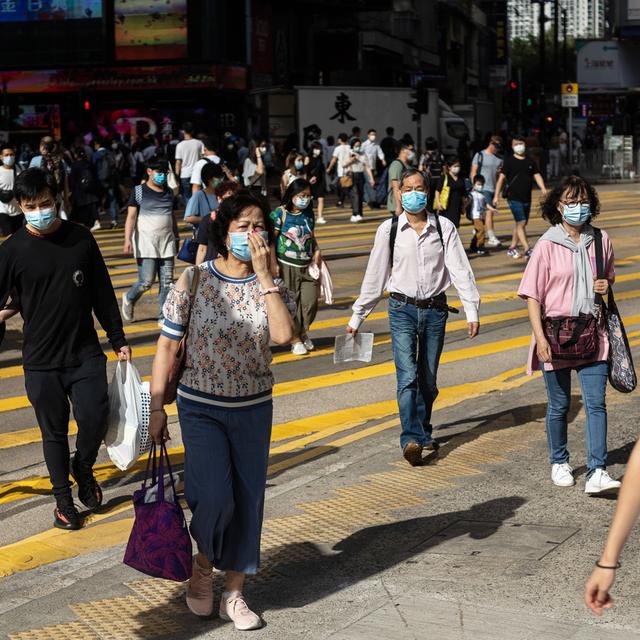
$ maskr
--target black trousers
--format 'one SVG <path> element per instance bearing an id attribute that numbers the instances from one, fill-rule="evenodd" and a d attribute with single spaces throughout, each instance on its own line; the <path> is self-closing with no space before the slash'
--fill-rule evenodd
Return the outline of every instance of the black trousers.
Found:
<path id="1" fill-rule="evenodd" d="M 352 211 L 353 215 L 362 215 L 363 208 L 364 190 L 365 179 L 363 172 L 352 172 L 353 184 L 350 190 L 350 195 Z"/>
<path id="2" fill-rule="evenodd" d="M 71 483 L 69 479 L 70 455 L 68 436 L 70 409 L 70 400 L 78 427 L 75 455 L 81 469 L 88 471 L 92 469 L 106 431 L 108 408 L 106 358 L 104 354 L 85 360 L 80 366 L 45 370 L 25 370 L 25 385 L 28 398 L 34 409 L 42 435 L 44 456 L 56 498 L 70 493 Z"/>

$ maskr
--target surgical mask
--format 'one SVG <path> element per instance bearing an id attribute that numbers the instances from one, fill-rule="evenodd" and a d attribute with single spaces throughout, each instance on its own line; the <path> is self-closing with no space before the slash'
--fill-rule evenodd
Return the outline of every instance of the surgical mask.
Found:
<path id="1" fill-rule="evenodd" d="M 293 205 L 300 210 L 305 210 L 309 205 L 311 201 L 311 197 L 307 196 L 299 196 L 294 198 L 293 199 Z"/>
<path id="2" fill-rule="evenodd" d="M 518 144 L 513 147 L 514 153 L 519 155 L 523 155 L 525 152 L 525 148 L 526 148 L 524 144 Z"/>
<path id="3" fill-rule="evenodd" d="M 229 232 L 230 243 L 229 250 L 236 258 L 244 262 L 251 262 L 251 250 L 248 241 L 249 232 Z M 268 243 L 268 233 L 265 231 L 261 231 L 260 234 L 263 239 Z"/>
<path id="4" fill-rule="evenodd" d="M 360 146 L 356 146 L 354 147 L 353 148 L 353 152 L 357 154 L 361 153 L 360 152 Z"/>
<path id="5" fill-rule="evenodd" d="M 474 189 L 479 192 L 482 192 L 483 190 L 483 185 L 479 184 L 478 184 L 474 186 Z"/>
<path id="6" fill-rule="evenodd" d="M 321 152 L 321 149 L 313 149 L 313 153 L 314 157 L 316 157 L 320 156 Z"/>
<path id="7" fill-rule="evenodd" d="M 567 204 L 563 205 L 562 218 L 568 223 L 573 226 L 580 226 L 586 223 L 591 216 L 590 203 L 576 203 L 571 205 Z"/>
<path id="8" fill-rule="evenodd" d="M 6 156 L 2 157 L 2 161 L 4 165 L 9 166 L 13 166 L 15 162 L 15 156 L 11 155 L 10 156 Z"/>
<path id="9" fill-rule="evenodd" d="M 376 136 L 375 135 L 372 135 L 368 136 L 368 138 L 371 142 L 375 142 L 376 138 Z"/>
<path id="10" fill-rule="evenodd" d="M 118 150 L 118 145 L 117 143 L 113 143 L 111 146 L 112 150 Z"/>
<path id="11" fill-rule="evenodd" d="M 211 186 L 215 189 L 220 186 L 221 183 L 222 185 L 223 179 L 221 178 L 213 178 L 211 182 Z"/>
<path id="12" fill-rule="evenodd" d="M 152 175 L 152 179 L 155 184 L 159 186 L 163 186 L 166 184 L 167 180 L 167 175 L 164 173 L 155 173 Z"/>
<path id="13" fill-rule="evenodd" d="M 409 163 L 413 163 L 415 160 L 415 158 L 416 156 L 414 151 L 409 151 L 407 155 L 407 160 Z"/>
<path id="14" fill-rule="evenodd" d="M 401 198 L 402 205 L 404 210 L 410 213 L 418 213 L 426 207 L 427 201 L 427 193 L 416 191 L 411 191 L 402 193 Z"/>
<path id="15" fill-rule="evenodd" d="M 56 213 L 55 208 L 52 207 L 47 209 L 43 209 L 31 212 L 25 212 L 25 218 L 27 223 L 34 228 L 41 231 L 48 229 L 56 221 Z"/>
<path id="16" fill-rule="evenodd" d="M 294 165 L 297 170 L 301 170 L 302 169 L 304 165 L 303 161 L 295 161 Z"/>
<path id="17" fill-rule="evenodd" d="M 454 166 L 450 168 L 450 173 L 453 175 L 458 175 L 460 172 L 460 166 Z"/>
<path id="18" fill-rule="evenodd" d="M 265 147 L 261 147 L 259 148 L 261 153 L 263 154 L 267 152 L 267 148 Z"/>

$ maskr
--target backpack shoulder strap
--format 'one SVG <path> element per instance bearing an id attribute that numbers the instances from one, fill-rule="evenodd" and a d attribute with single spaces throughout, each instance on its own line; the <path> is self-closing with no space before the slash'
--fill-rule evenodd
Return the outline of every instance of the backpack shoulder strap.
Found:
<path id="1" fill-rule="evenodd" d="M 395 243 L 397 235 L 398 227 L 398 219 L 395 215 L 390 228 L 389 241 L 390 261 L 389 263 L 392 270 L 393 267 L 393 261 L 394 257 Z"/>
<path id="2" fill-rule="evenodd" d="M 135 200 L 139 207 L 142 203 L 142 185 L 136 185 L 134 190 L 135 196 Z"/>
<path id="3" fill-rule="evenodd" d="M 443 251 L 445 247 L 444 242 L 442 229 L 439 216 L 437 212 L 434 211 L 433 214 L 435 217 L 436 225 L 436 229 L 442 245 L 443 249 Z"/>

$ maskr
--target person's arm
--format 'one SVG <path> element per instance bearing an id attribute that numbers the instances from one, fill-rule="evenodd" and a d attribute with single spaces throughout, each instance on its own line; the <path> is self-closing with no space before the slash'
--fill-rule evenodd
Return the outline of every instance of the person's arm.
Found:
<path id="1" fill-rule="evenodd" d="M 190 224 L 194 225 L 198 225 L 202 218 L 200 210 L 200 205 L 199 198 L 197 195 L 189 199 L 184 215 L 184 221 Z"/>
<path id="2" fill-rule="evenodd" d="M 132 239 L 138 215 L 138 207 L 136 206 L 129 205 L 125 225 L 124 243 L 123 254 L 129 255 L 133 253 Z"/>
<path id="3" fill-rule="evenodd" d="M 255 175 L 261 176 L 264 174 L 265 170 L 261 152 L 257 148 L 256 150 L 256 154 L 257 166 L 255 171 Z"/>
<path id="4" fill-rule="evenodd" d="M 197 250 L 195 263 L 197 267 L 205 261 L 205 259 L 207 251 L 207 245 L 199 244 Z"/>
<path id="5" fill-rule="evenodd" d="M 362 284 L 359 296 L 352 308 L 353 312 L 346 329 L 347 333 L 356 334 L 366 318 L 373 310 L 383 295 L 391 271 L 389 242 L 391 229 L 391 220 L 385 222 L 378 228 Z"/>
<path id="6" fill-rule="evenodd" d="M 384 154 L 382 151 L 381 147 L 378 145 L 376 145 L 377 151 L 377 157 L 379 161 L 380 161 L 383 167 L 386 167 L 386 163 Z"/>
<path id="7" fill-rule="evenodd" d="M 538 172 L 533 176 L 536 183 L 541 191 L 543 195 L 545 195 L 547 190 L 543 179 L 541 174 Z"/>
<path id="8" fill-rule="evenodd" d="M 182 166 L 182 161 L 183 160 L 176 158 L 175 167 L 175 173 L 177 178 L 180 179 L 181 168 Z"/>
<path id="9" fill-rule="evenodd" d="M 464 309 L 468 325 L 468 334 L 470 338 L 477 337 L 479 330 L 479 313 L 480 297 L 473 272 L 456 228 L 452 226 L 446 232 L 443 228 L 444 254 L 444 262 L 451 278 L 452 283 L 456 289 Z"/>
<path id="10" fill-rule="evenodd" d="M 551 349 L 544 333 L 542 322 L 542 310 L 540 302 L 536 298 L 527 297 L 527 305 L 530 322 L 536 343 L 536 350 L 539 361 L 547 363 L 552 361 Z"/>
<path id="11" fill-rule="evenodd" d="M 368 161 L 365 155 L 365 173 L 366 173 L 369 180 L 369 185 L 370 183 L 371 187 L 375 186 L 375 181 L 374 179 L 372 170 Z"/>
<path id="12" fill-rule="evenodd" d="M 99 248 L 95 239 L 91 235 L 91 282 L 89 283 L 92 300 L 92 307 L 98 321 L 104 330 L 113 349 L 118 355 L 119 360 L 131 361 L 131 350 L 125 337 L 120 311 L 109 273 Z"/>
<path id="13" fill-rule="evenodd" d="M 172 211 L 171 218 L 172 216 L 172 229 L 176 245 L 176 255 L 179 251 L 180 235 L 175 211 Z"/>
<path id="14" fill-rule="evenodd" d="M 497 180 L 496 185 L 493 202 L 493 206 L 497 208 L 499 204 L 500 199 L 500 195 L 502 192 L 503 185 L 506 179 L 505 175 L 504 173 L 500 173 Z"/>
<path id="15" fill-rule="evenodd" d="M 336 163 L 336 158 L 334 155 L 331 159 L 329 164 L 326 170 L 327 173 L 331 173 L 332 170 Z"/>
<path id="16" fill-rule="evenodd" d="M 598 567 L 594 568 L 586 584 L 584 598 L 586 606 L 598 615 L 602 615 L 603 610 L 613 607 L 613 600 L 609 594 L 617 573 L 613 567 L 617 567 L 624 546 L 640 514 L 640 440 L 635 445 L 626 467 L 623 481 L 618 496 L 616 510 L 603 551 L 598 562 L 605 568 Z"/>

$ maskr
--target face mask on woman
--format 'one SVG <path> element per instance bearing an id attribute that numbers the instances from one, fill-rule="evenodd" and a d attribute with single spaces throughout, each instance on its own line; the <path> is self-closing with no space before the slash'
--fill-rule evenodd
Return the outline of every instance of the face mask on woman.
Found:
<path id="1" fill-rule="evenodd" d="M 14 165 L 15 161 L 15 156 L 11 155 L 7 156 L 3 156 L 2 159 L 3 164 L 10 167 Z"/>
<path id="2" fill-rule="evenodd" d="M 360 152 L 360 146 L 358 145 L 359 146 L 354 146 L 352 149 L 354 153 L 359 154 Z"/>
<path id="3" fill-rule="evenodd" d="M 56 221 L 56 213 L 55 208 L 52 207 L 47 209 L 43 209 L 31 212 L 25 212 L 25 218 L 27 223 L 34 228 L 40 231 L 44 231 L 50 227 Z"/>
<path id="4" fill-rule="evenodd" d="M 404 210 L 410 213 L 418 213 L 426 207 L 427 201 L 427 193 L 416 191 L 411 191 L 402 193 L 401 198 L 402 205 Z"/>
<path id="5" fill-rule="evenodd" d="M 460 172 L 461 167 L 459 166 L 452 166 L 450 169 L 450 173 L 455 176 L 457 176 Z"/>
<path id="6" fill-rule="evenodd" d="M 318 148 L 314 149 L 313 150 L 313 156 L 316 157 L 320 156 L 321 152 L 321 149 L 316 149 Z"/>
<path id="7" fill-rule="evenodd" d="M 589 203 L 576 203 L 571 205 L 567 204 L 563 204 L 562 217 L 567 223 L 573 226 L 580 226 L 586 223 L 591 216 L 590 205 Z"/>
<path id="8" fill-rule="evenodd" d="M 297 160 L 294 163 L 295 169 L 299 171 L 302 170 L 302 169 L 304 165 L 303 161 Z"/>
<path id="9" fill-rule="evenodd" d="M 259 147 L 261 154 L 265 154 L 267 151 L 267 147 L 263 146 L 261 147 Z"/>
<path id="10" fill-rule="evenodd" d="M 518 144 L 513 147 L 513 149 L 515 154 L 520 155 L 524 155 L 525 151 L 526 148 L 524 144 Z"/>
<path id="11" fill-rule="evenodd" d="M 167 179 L 167 175 L 164 173 L 157 173 L 153 172 L 152 179 L 154 183 L 158 186 L 164 186 L 166 183 Z"/>
<path id="12" fill-rule="evenodd" d="M 297 196 L 292 199 L 294 206 L 298 209 L 302 211 L 306 209 L 309 205 L 311 201 L 311 196 Z"/>
<path id="13" fill-rule="evenodd" d="M 251 262 L 251 249 L 248 240 L 249 232 L 229 232 L 230 245 L 229 248 L 230 252 L 238 259 L 244 262 Z M 268 243 L 268 233 L 265 231 L 261 231 L 260 234 L 264 240 Z"/>

